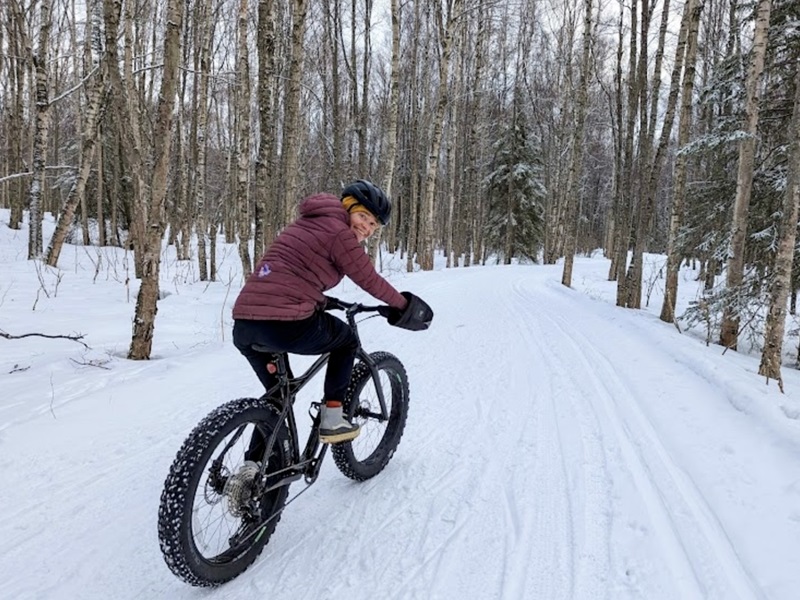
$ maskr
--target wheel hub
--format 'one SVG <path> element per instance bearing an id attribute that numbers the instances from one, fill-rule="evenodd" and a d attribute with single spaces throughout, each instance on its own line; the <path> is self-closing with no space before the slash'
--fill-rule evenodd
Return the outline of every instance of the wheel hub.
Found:
<path id="1" fill-rule="evenodd" d="M 238 472 L 227 479 L 223 493 L 228 499 L 230 514 L 235 517 L 243 517 L 253 496 L 254 486 L 254 482 L 259 473 L 259 465 L 251 461 L 246 461 L 240 468 Z"/>

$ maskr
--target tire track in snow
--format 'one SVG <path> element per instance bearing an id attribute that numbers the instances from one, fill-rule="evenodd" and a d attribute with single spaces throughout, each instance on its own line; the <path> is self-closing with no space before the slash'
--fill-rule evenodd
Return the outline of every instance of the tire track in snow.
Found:
<path id="1" fill-rule="evenodd" d="M 543 340 L 536 347 L 538 358 L 546 367 L 546 403 L 555 433 L 556 444 L 560 457 L 561 468 L 568 486 L 565 497 L 570 517 L 569 548 L 571 558 L 570 597 L 599 599 L 607 596 L 607 576 L 609 565 L 609 545 L 610 532 L 608 499 L 610 486 L 599 423 L 593 413 L 587 413 L 579 403 L 579 399 L 569 385 L 570 377 L 562 362 L 554 360 L 550 350 L 553 341 L 550 333 L 543 328 L 538 315 L 539 304 L 527 289 L 526 279 L 518 279 L 511 285 L 514 296 L 518 299 L 515 313 L 521 315 L 520 326 L 524 327 L 530 340 Z M 572 410 L 566 410 L 565 403 L 570 403 Z"/>
<path id="2" fill-rule="evenodd" d="M 635 478 L 661 541 L 666 545 L 666 557 L 682 598 L 716 598 L 728 600 L 734 597 L 745 599 L 764 597 L 738 556 L 719 520 L 691 479 L 670 456 L 650 421 L 638 405 L 635 395 L 617 369 L 576 324 L 567 320 L 563 314 L 541 314 L 561 332 L 561 339 L 566 340 L 583 366 L 582 370 L 596 385 L 599 408 L 605 413 L 619 442 L 628 466 Z"/>
<path id="3" fill-rule="evenodd" d="M 499 400 L 466 395 L 447 398 L 441 403 L 438 398 L 423 399 L 412 392 L 409 419 L 419 418 L 427 399 L 428 410 L 435 409 L 436 420 L 415 421 L 414 426 L 430 429 L 421 433 L 421 443 L 413 446 L 413 454 L 423 459 L 410 461 L 404 471 L 396 480 L 401 489 L 386 484 L 400 464 L 397 457 L 411 450 L 412 427 L 408 428 L 396 456 L 384 473 L 374 480 L 355 486 L 344 483 L 343 494 L 350 496 L 355 492 L 359 499 L 347 499 L 360 509 L 339 513 L 336 526 L 347 543 L 341 543 L 326 531 L 320 532 L 319 543 L 325 546 L 327 554 L 346 556 L 352 553 L 350 532 L 358 533 L 359 543 L 377 550 L 357 557 L 356 569 L 361 575 L 361 581 L 351 581 L 339 572 L 340 563 L 326 560 L 317 564 L 318 574 L 310 583 L 309 598 L 315 593 L 328 597 L 348 597 L 355 589 L 387 589 L 386 579 L 392 580 L 390 597 L 405 598 L 452 597 L 452 588 L 443 589 L 454 582 L 448 573 L 463 572 L 458 548 L 466 543 L 463 539 L 481 525 L 483 496 L 492 488 L 504 465 L 494 463 L 497 424 L 492 403 Z M 401 519 L 412 519 L 417 523 L 411 536 L 402 526 Z M 471 387 L 469 378 L 456 384 L 455 389 Z M 456 328 L 445 332 L 450 338 L 458 338 L 460 329 Z M 406 535 L 399 539 L 391 535 L 400 530 Z M 381 563 L 380 555 L 388 558 L 390 567 Z M 376 491 L 382 488 L 386 497 L 375 497 Z M 458 420 L 451 417 L 453 410 L 460 410 Z M 453 343 L 452 347 L 458 351 L 464 344 Z M 452 438 L 458 439 L 456 447 L 448 443 Z M 318 589 L 317 582 L 326 582 L 324 589 Z M 291 588 L 286 580 L 280 588 Z"/>
<path id="4" fill-rule="evenodd" d="M 472 395 L 462 398 L 460 419 L 449 418 L 443 408 L 437 428 L 457 428 L 455 435 L 463 441 L 459 453 L 445 459 L 447 475 L 443 477 L 441 456 L 414 466 L 423 473 L 406 478 L 421 482 L 411 495 L 426 500 L 419 519 L 419 535 L 405 542 L 402 550 L 403 576 L 396 580 L 396 598 L 450 598 L 460 590 L 453 588 L 453 581 L 475 582 L 473 573 L 465 574 L 463 551 L 456 551 L 459 546 L 491 554 L 483 567 L 487 573 L 480 592 L 481 597 L 561 599 L 570 597 L 573 574 L 571 513 L 568 500 L 566 474 L 553 421 L 555 417 L 551 394 L 539 396 L 533 391 L 541 387 L 542 372 L 531 368 L 531 357 L 542 353 L 541 343 L 520 326 L 509 330 L 506 315 L 519 313 L 519 300 L 508 294 L 508 283 L 497 287 L 490 298 L 502 320 L 487 318 L 471 324 L 470 339 L 484 339 L 487 343 L 466 354 L 486 377 L 501 379 L 491 387 L 491 396 Z M 429 437 L 442 443 L 441 432 L 432 429 Z M 475 540 L 488 540 L 491 534 L 495 541 L 475 547 Z M 500 345 L 496 344 L 498 326 L 503 327 Z M 462 346 L 454 343 L 454 354 L 463 353 Z M 477 301 L 484 305 L 487 299 L 483 293 Z M 475 326 L 484 330 L 483 335 L 475 332 Z"/>
<path id="5" fill-rule="evenodd" d="M 506 364 L 508 376 L 513 380 L 513 397 L 519 401 L 512 419 L 505 421 L 506 432 L 499 435 L 508 441 L 505 451 L 512 457 L 512 469 L 501 483 L 504 503 L 505 530 L 501 598 L 568 598 L 572 596 L 575 566 L 572 509 L 568 487 L 568 474 L 563 458 L 557 412 L 553 400 L 552 383 L 539 368 L 545 353 L 539 337 L 533 336 L 525 318 L 512 322 L 513 329 L 504 345 L 512 351 Z M 526 309 L 514 294 L 509 294 L 509 284 L 505 282 L 495 290 L 501 314 L 512 315 L 524 314 Z"/>
<path id="6" fill-rule="evenodd" d="M 480 527 L 485 504 L 481 499 L 492 489 L 493 503 L 502 501 L 507 520 L 509 512 L 515 515 L 510 526 L 506 526 L 502 532 L 504 582 L 509 568 L 516 572 L 529 566 L 520 556 L 518 543 L 531 544 L 530 528 L 517 510 L 513 511 L 515 494 L 508 481 L 516 481 L 520 475 L 517 457 L 525 437 L 525 425 L 530 421 L 525 413 L 516 415 L 516 420 L 507 419 L 507 401 L 517 399 L 528 388 L 509 378 L 501 390 L 495 390 L 495 397 L 475 397 L 464 409 L 470 412 L 463 423 L 441 421 L 438 426 L 450 427 L 459 423 L 462 428 L 461 437 L 466 441 L 452 464 L 452 469 L 442 483 L 450 483 L 430 490 L 446 499 L 443 513 L 441 503 L 432 502 L 422 528 L 431 534 L 441 527 L 442 520 L 452 528 L 447 537 L 432 550 L 422 554 L 421 559 L 400 584 L 394 598 L 406 598 L 410 588 L 420 590 L 412 597 L 429 598 L 445 598 L 453 596 L 453 590 L 447 588 L 447 584 L 462 568 L 457 552 L 443 550 L 470 531 L 470 527 Z M 507 353 L 507 348 L 498 349 L 490 343 L 496 333 L 496 323 L 486 319 L 479 324 L 486 329 L 485 335 L 478 337 L 487 341 L 485 346 L 477 350 L 477 354 L 490 356 L 485 370 L 497 373 L 496 366 L 513 364 L 514 356 Z M 508 302 L 501 290 L 496 290 L 493 300 L 503 305 Z M 530 403 L 523 398 L 522 408 L 530 412 Z M 424 581 L 424 585 L 410 586 L 417 579 Z M 417 552 L 428 546 L 421 540 Z M 452 497 L 452 490 L 460 490 L 459 497 Z M 430 481 L 432 477 L 423 475 L 421 481 Z M 500 307 L 499 314 L 506 314 L 505 306 Z M 517 426 L 521 430 L 509 430 L 509 425 Z M 520 409 L 516 403 L 511 409 Z"/>

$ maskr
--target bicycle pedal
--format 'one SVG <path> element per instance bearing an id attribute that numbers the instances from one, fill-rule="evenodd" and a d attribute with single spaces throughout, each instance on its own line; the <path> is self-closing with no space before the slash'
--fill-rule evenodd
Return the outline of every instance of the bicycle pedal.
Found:
<path id="1" fill-rule="evenodd" d="M 320 472 L 321 462 L 319 458 L 314 458 L 308 464 L 304 471 L 304 479 L 307 484 L 310 485 L 314 483 L 318 477 Z"/>
<path id="2" fill-rule="evenodd" d="M 311 402 L 308 413 L 312 419 L 317 419 L 320 413 L 322 405 L 322 402 Z"/>

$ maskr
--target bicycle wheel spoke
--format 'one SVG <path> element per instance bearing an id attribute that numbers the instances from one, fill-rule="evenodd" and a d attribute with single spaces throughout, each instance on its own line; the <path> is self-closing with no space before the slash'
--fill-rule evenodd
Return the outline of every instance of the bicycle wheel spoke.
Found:
<path id="1" fill-rule="evenodd" d="M 237 576 L 254 561 L 273 533 L 288 494 L 288 486 L 283 486 L 262 494 L 256 493 L 256 479 L 260 468 L 245 460 L 264 463 L 263 444 L 259 445 L 259 440 L 274 434 L 275 445 L 270 454 L 265 475 L 291 467 L 291 440 L 288 429 L 274 408 L 261 399 L 243 398 L 222 405 L 202 420 L 188 436 L 173 462 L 162 493 L 159 511 L 159 542 L 167 564 L 174 574 L 190 584 L 200 586 L 216 586 Z"/>
<path id="2" fill-rule="evenodd" d="M 387 353 L 380 352 L 370 355 L 377 368 L 377 377 L 373 379 L 372 372 L 364 362 L 356 366 L 347 398 L 347 410 L 352 419 L 361 426 L 360 434 L 351 442 L 333 446 L 332 452 L 338 468 L 347 476 L 360 481 L 373 477 L 385 467 L 396 449 L 403 432 L 407 415 L 408 397 L 407 379 L 404 368 L 397 358 Z M 384 420 L 378 389 L 384 400 L 387 418 Z"/>

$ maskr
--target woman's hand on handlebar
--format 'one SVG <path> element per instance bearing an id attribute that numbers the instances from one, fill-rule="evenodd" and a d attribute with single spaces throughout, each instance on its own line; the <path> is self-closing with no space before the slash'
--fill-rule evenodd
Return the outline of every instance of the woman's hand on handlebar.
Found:
<path id="1" fill-rule="evenodd" d="M 393 307 L 388 305 L 383 305 L 377 308 L 380 315 L 388 320 L 393 320 L 395 321 L 399 319 L 403 312 L 402 310 Z"/>

